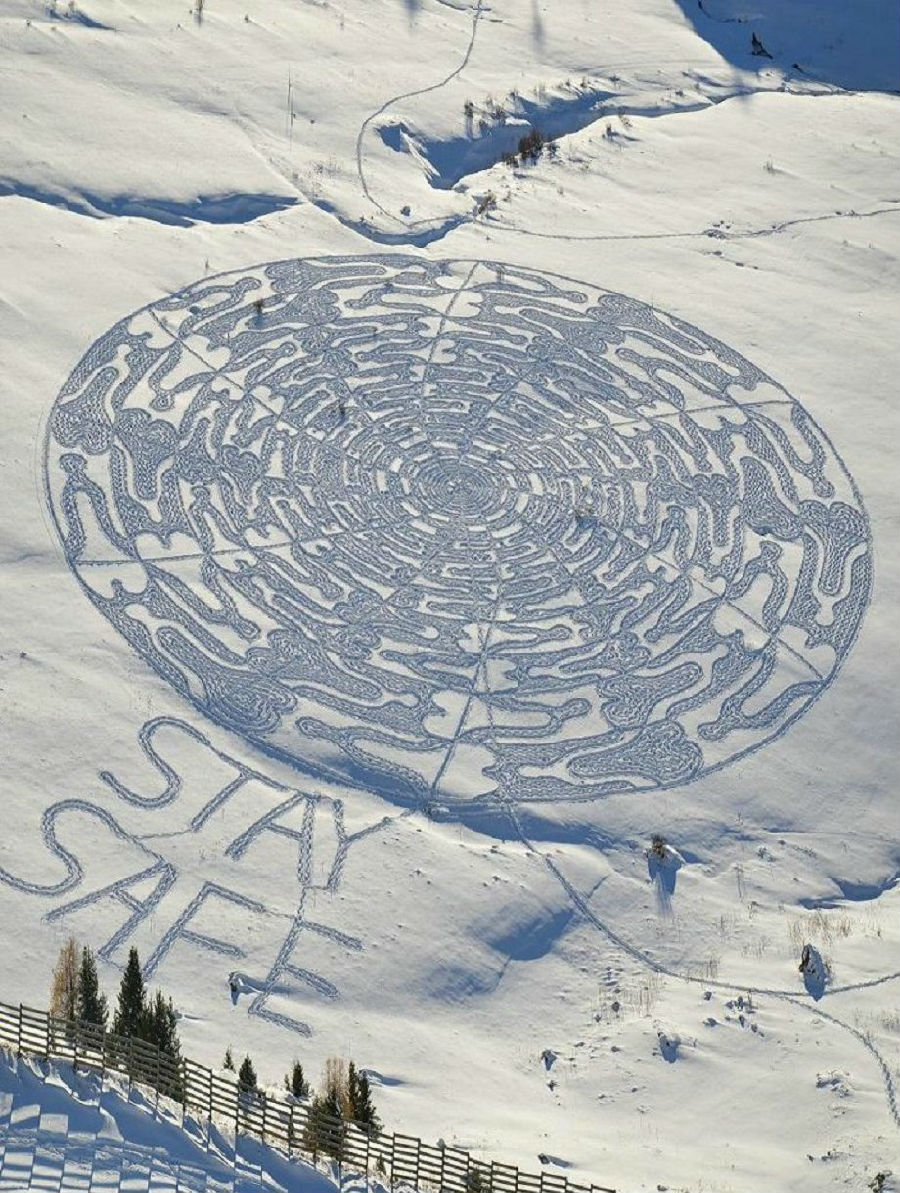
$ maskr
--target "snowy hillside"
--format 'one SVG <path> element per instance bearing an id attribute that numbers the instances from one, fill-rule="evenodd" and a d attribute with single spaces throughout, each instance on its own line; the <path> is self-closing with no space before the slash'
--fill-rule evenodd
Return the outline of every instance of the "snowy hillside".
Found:
<path id="1" fill-rule="evenodd" d="M 0 0 L 0 384 L 4 405 L 2 529 L 0 1000 L 46 1006 L 54 957 L 70 934 L 93 947 L 112 995 L 131 946 L 177 1006 L 185 1052 L 218 1066 L 229 1043 L 275 1085 L 296 1057 L 314 1079 L 329 1055 L 351 1056 L 369 1073 L 385 1125 L 537 1171 L 634 1190 L 799 1191 L 897 1187 L 900 957 L 897 729 L 897 271 L 900 243 L 897 125 L 900 32 L 896 5 L 672 0 L 295 0 L 285 3 Z M 42 1103 L 24 1069 L 0 1097 Z"/>
<path id="2" fill-rule="evenodd" d="M 68 1066 L 46 1068 L 22 1059 L 9 1062 L 0 1055 L 0 1189 L 12 1191 L 30 1188 L 94 1191 L 102 1189 L 137 1190 L 153 1193 L 187 1190 L 198 1193 L 254 1193 L 259 1189 L 331 1193 L 336 1183 L 301 1161 L 291 1163 L 253 1139 L 232 1136 L 188 1119 L 184 1122 L 164 1103 L 155 1105 L 136 1090 L 102 1082 L 95 1076 L 74 1075 Z"/>

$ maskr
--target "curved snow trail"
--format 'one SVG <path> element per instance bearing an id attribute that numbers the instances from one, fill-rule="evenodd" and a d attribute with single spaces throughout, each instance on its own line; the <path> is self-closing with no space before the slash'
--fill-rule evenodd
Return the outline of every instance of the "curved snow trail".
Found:
<path id="1" fill-rule="evenodd" d="M 505 809 L 521 842 L 543 860 L 579 912 L 612 943 L 634 959 L 661 975 L 704 987 L 775 998 L 792 1004 L 802 1010 L 815 1015 L 849 1032 L 869 1051 L 879 1066 L 889 1113 L 896 1126 L 900 1129 L 900 1115 L 898 1111 L 895 1086 L 890 1070 L 883 1056 L 865 1033 L 822 1009 L 819 1003 L 807 1001 L 795 991 L 754 986 L 743 982 L 730 983 L 722 979 L 711 980 L 684 973 L 657 961 L 616 933 L 589 908 L 585 899 L 562 873 L 551 858 L 534 847 L 521 828 L 514 806 L 511 801 L 504 801 Z M 900 971 L 875 979 L 825 990 L 823 997 L 870 987 L 900 978 Z"/>
<path id="2" fill-rule="evenodd" d="M 711 230 L 663 232 L 575 234 L 543 232 L 513 225 L 495 216 L 490 218 L 486 226 L 501 231 L 538 239 L 574 242 L 639 241 L 689 239 L 703 238 L 726 241 L 762 238 L 778 234 L 796 226 L 840 219 L 866 219 L 885 214 L 900 214 L 900 205 L 891 205 L 860 212 L 853 210 L 828 212 L 823 214 L 789 219 L 760 228 L 726 232 L 718 229 Z"/>
<path id="3" fill-rule="evenodd" d="M 893 1079 L 886 1061 L 866 1033 L 821 1009 L 818 1005 L 810 1006 L 795 997 L 786 997 L 785 1001 L 790 1002 L 849 1032 L 871 1053 L 879 1066 L 886 1094 L 889 1112 L 895 1124 L 900 1128 L 900 1112 L 897 1105 L 896 1092 Z"/>
<path id="4" fill-rule="evenodd" d="M 540 858 L 563 889 L 576 910 L 614 945 L 640 964 L 663 976 L 706 988 L 773 998 L 815 1015 L 849 1032 L 867 1049 L 879 1067 L 889 1113 L 896 1126 L 900 1126 L 894 1082 L 887 1063 L 870 1038 L 858 1029 L 822 1009 L 820 1003 L 809 995 L 805 998 L 794 989 L 772 988 L 718 979 L 710 980 L 682 972 L 655 959 L 617 933 L 594 913 L 585 897 L 562 872 L 553 859 L 535 846 L 522 828 L 515 803 L 501 778 L 496 798 L 510 820 L 514 835 L 530 851 Z M 493 608 L 488 623 L 477 625 L 475 632 L 479 642 L 478 660 L 471 680 L 469 700 L 459 723 L 458 735 L 463 726 L 469 705 L 478 690 L 479 680 L 483 678 L 485 697 L 489 694 L 490 686 L 486 664 L 488 648 L 502 600 L 504 580 L 495 549 L 492 554 L 497 592 L 492 593 Z M 877 986 L 900 978 L 900 971 L 873 979 L 826 989 L 821 997 Z M 474 557 L 466 519 L 466 499 L 462 495 L 459 502 L 459 523 L 469 545 L 468 556 L 470 560 Z M 496 737 L 496 729 L 490 700 L 484 698 L 490 737 Z M 469 573 L 473 602 L 478 603 L 480 595 L 473 565 Z M 419 808 L 424 811 L 425 797 L 419 801 Z M 466 286 L 464 282 L 453 301 Z"/>
<path id="5" fill-rule="evenodd" d="M 389 108 L 400 101 L 439 90 L 462 73 L 469 61 L 474 47 L 479 19 L 482 15 L 484 0 L 477 0 L 473 13 L 471 33 L 464 55 L 458 66 L 437 83 L 393 96 L 386 101 L 363 121 L 358 134 L 356 144 L 356 154 L 357 172 L 363 192 L 368 200 L 384 215 L 407 228 L 420 227 L 427 224 L 436 224 L 435 220 L 424 219 L 409 222 L 401 221 L 381 204 L 373 195 L 366 180 L 364 162 L 364 141 L 370 125 Z"/>

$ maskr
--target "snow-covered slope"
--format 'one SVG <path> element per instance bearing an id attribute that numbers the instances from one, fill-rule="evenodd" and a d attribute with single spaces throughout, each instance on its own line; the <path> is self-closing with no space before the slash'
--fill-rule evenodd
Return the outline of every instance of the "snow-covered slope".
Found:
<path id="1" fill-rule="evenodd" d="M 304 1161 L 289 1161 L 254 1139 L 227 1135 L 217 1127 L 181 1119 L 166 1102 L 149 1101 L 141 1091 L 73 1072 L 68 1065 L 53 1066 L 14 1057 L 0 1051 L 0 1189 L 7 1191 L 30 1189 L 82 1190 L 86 1193 L 101 1189 L 140 1190 L 147 1193 L 187 1189 L 199 1193 L 254 1193 L 260 1189 L 330 1193 L 336 1184 Z"/>
<path id="2" fill-rule="evenodd" d="M 45 1004 L 54 954 L 70 932 L 98 950 L 110 993 L 132 944 L 177 1004 L 186 1052 L 215 1065 L 229 1043 L 277 1083 L 295 1055 L 314 1076 L 330 1054 L 350 1055 L 370 1072 L 386 1125 L 522 1165 L 630 1189 L 853 1190 L 898 1165 L 897 486 L 898 47 L 895 5 L 781 5 L 428 0 L 260 4 L 85 0 L 72 7 L 0 0 L 0 384 L 4 406 L 2 528 L 0 998 Z M 503 164 L 531 125 L 557 140 L 535 163 Z M 827 960 L 825 988 L 797 971 L 804 943 Z M 287 343 L 316 365 L 272 381 Z M 318 272 L 268 263 L 318 259 Z"/>

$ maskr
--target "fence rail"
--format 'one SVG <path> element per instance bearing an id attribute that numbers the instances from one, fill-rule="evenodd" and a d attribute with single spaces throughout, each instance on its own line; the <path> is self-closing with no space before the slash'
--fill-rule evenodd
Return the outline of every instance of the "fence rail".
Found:
<path id="1" fill-rule="evenodd" d="M 309 1102 L 239 1089 L 237 1081 L 185 1057 L 176 1063 L 152 1045 L 138 1039 L 119 1037 L 83 1021 L 60 1019 L 33 1008 L 0 1003 L 0 1046 L 35 1057 L 68 1061 L 76 1068 L 111 1074 L 152 1087 L 211 1122 L 225 1123 L 238 1134 L 251 1135 L 290 1154 L 330 1157 L 359 1172 L 373 1173 L 392 1189 L 399 1185 L 431 1193 L 616 1193 L 608 1186 L 574 1183 L 564 1176 L 524 1173 L 514 1166 L 474 1159 L 465 1149 L 424 1143 L 420 1138 L 397 1133 L 371 1132 L 362 1125 L 318 1114 Z"/>

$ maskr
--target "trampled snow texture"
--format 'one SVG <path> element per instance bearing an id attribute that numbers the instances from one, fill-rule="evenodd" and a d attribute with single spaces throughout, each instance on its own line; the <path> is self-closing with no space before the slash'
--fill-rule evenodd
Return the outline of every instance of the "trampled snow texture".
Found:
<path id="1" fill-rule="evenodd" d="M 796 400 L 742 356 L 699 330 L 628 297 L 536 271 L 477 262 L 424 261 L 394 256 L 286 261 L 204 280 L 123 320 L 92 345 L 63 388 L 49 421 L 47 492 L 69 563 L 92 601 L 156 672 L 212 719 L 294 762 L 365 777 L 387 793 L 450 804 L 595 798 L 616 791 L 683 784 L 780 735 L 827 687 L 855 638 L 870 593 L 870 530 L 852 481 L 827 437 Z"/>
<path id="2" fill-rule="evenodd" d="M 97 947 L 100 958 L 111 961 L 119 948 L 148 944 L 142 971 L 149 980 L 180 941 L 238 962 L 247 955 L 222 918 L 215 936 L 197 927 L 205 911 L 225 905 L 265 918 L 270 910 L 252 872 L 244 863 L 251 846 L 286 842 L 292 862 L 278 886 L 294 909 L 284 920 L 280 915 L 267 917 L 275 931 L 274 954 L 268 971 L 259 981 L 234 970 L 230 978 L 234 995 L 251 994 L 247 1013 L 304 1036 L 311 1034 L 310 1025 L 297 1016 L 294 1003 L 290 1015 L 272 1008 L 272 1002 L 287 991 L 308 990 L 330 1001 L 340 997 L 336 985 L 312 968 L 305 952 L 310 936 L 326 940 L 346 951 L 360 952 L 364 942 L 313 918 L 316 893 L 333 895 L 340 887 L 348 852 L 358 841 L 388 826 L 389 816 L 351 834 L 344 825 L 344 803 L 285 786 L 214 748 L 206 736 L 175 718 L 157 718 L 144 725 L 139 740 L 146 759 L 166 783 L 159 794 L 145 795 L 130 789 L 107 771 L 100 776 L 123 803 L 114 814 L 86 799 L 61 800 L 49 805 L 42 818 L 42 838 L 49 852 L 63 864 L 66 874 L 58 882 L 28 883 L 0 868 L 0 880 L 27 894 L 55 900 L 47 922 L 58 922 L 82 909 L 91 909 L 100 920 L 104 906 L 122 910 L 121 924 Z M 106 834 L 115 839 L 128 859 L 123 876 L 98 888 L 85 873 L 88 857 L 65 848 L 59 837 L 75 822 L 91 826 L 93 846 Z M 219 785 L 201 795 L 169 759 L 170 750 L 186 743 L 199 745 L 209 774 L 221 765 L 227 769 Z M 203 870 L 214 873 L 217 881 L 193 873 L 183 851 L 172 856 L 169 847 L 175 837 L 188 842 L 188 858 L 217 859 Z M 233 829 L 222 840 L 219 816 L 227 810 Z M 314 871 L 314 855 L 327 858 L 326 870 L 319 877 Z M 168 831 L 160 833 L 156 815 L 164 808 Z"/>

